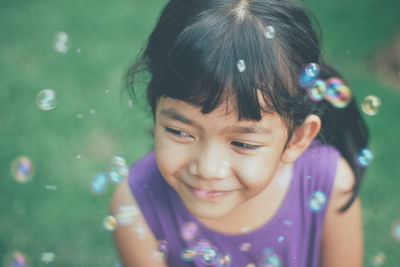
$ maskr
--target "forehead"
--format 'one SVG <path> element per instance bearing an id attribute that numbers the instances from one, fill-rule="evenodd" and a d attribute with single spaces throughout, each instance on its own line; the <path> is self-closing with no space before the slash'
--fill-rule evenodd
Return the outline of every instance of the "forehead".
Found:
<path id="1" fill-rule="evenodd" d="M 262 113 L 262 118 L 260 121 L 250 120 L 240 120 L 236 108 L 236 104 L 227 100 L 223 102 L 215 109 L 211 113 L 204 114 L 201 112 L 201 108 L 186 102 L 180 100 L 167 97 L 162 97 L 157 101 L 156 112 L 156 117 L 168 117 L 181 122 L 192 125 L 199 124 L 209 125 L 213 127 L 219 128 L 223 126 L 228 127 L 241 126 L 246 127 L 249 133 L 253 132 L 255 133 L 263 131 L 263 132 L 270 133 L 277 128 L 285 127 L 281 117 L 275 113 Z M 251 130 L 250 127 L 256 127 L 255 130 Z M 241 130 L 246 132 L 246 128 Z"/>

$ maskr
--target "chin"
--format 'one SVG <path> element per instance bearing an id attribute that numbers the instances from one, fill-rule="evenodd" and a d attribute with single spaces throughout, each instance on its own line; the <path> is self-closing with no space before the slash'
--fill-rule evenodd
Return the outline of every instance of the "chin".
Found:
<path id="1" fill-rule="evenodd" d="M 211 205 L 201 205 L 201 207 L 200 208 L 197 204 L 196 206 L 198 207 L 189 206 L 188 208 L 191 213 L 196 217 L 203 219 L 216 219 L 221 218 L 228 214 L 232 211 L 234 207 L 218 207 L 218 206 L 214 204 L 209 204 Z"/>

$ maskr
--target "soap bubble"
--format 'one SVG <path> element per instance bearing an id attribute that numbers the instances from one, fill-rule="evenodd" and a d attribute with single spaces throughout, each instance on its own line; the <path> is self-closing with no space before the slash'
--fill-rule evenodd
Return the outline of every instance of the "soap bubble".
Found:
<path id="1" fill-rule="evenodd" d="M 14 159 L 11 165 L 11 173 L 14 178 L 17 182 L 24 183 L 30 180 L 32 177 L 34 173 L 34 169 L 31 161 L 28 157 L 24 156 L 21 156 L 15 159 Z"/>
<path id="2" fill-rule="evenodd" d="M 241 60 L 238 60 L 237 64 L 237 68 L 239 72 L 244 72 L 246 69 L 246 65 L 244 61 L 245 60 L 239 59 Z"/>
<path id="3" fill-rule="evenodd" d="M 264 251 L 260 264 L 257 266 L 264 267 L 282 267 L 282 262 L 279 256 L 273 252 L 273 249 L 269 248 L 265 248 Z"/>
<path id="4" fill-rule="evenodd" d="M 116 184 L 121 182 L 122 180 L 123 179 L 127 177 L 129 172 L 129 168 L 127 166 L 125 159 L 119 156 L 113 156 L 111 164 L 111 168 L 109 173 L 108 173 L 111 182 Z"/>
<path id="5" fill-rule="evenodd" d="M 39 109 L 47 111 L 55 108 L 57 104 L 56 97 L 56 93 L 51 89 L 47 89 L 40 91 L 37 95 L 36 99 L 36 103 Z"/>
<path id="6" fill-rule="evenodd" d="M 29 266 L 28 261 L 25 255 L 18 251 L 14 251 L 10 256 L 8 256 L 5 262 L 5 267 L 27 267 Z"/>
<path id="7" fill-rule="evenodd" d="M 278 237 L 277 241 L 280 243 L 284 241 L 285 239 L 285 237 L 283 236 L 279 236 L 281 237 Z"/>
<path id="8" fill-rule="evenodd" d="M 275 28 L 272 26 L 267 26 L 265 31 L 265 35 L 267 39 L 273 39 L 275 37 L 276 33 Z"/>
<path id="9" fill-rule="evenodd" d="M 400 219 L 399 219 L 393 223 L 392 226 L 392 236 L 396 241 L 400 241 Z"/>
<path id="10" fill-rule="evenodd" d="M 350 102 L 352 96 L 351 91 L 348 86 L 344 84 L 344 83 L 341 79 L 337 78 L 331 78 L 326 81 L 326 92 L 324 96 L 325 99 L 331 103 L 334 107 L 339 108 L 343 108 L 347 106 Z"/>
<path id="11" fill-rule="evenodd" d="M 110 231 L 111 231 L 115 230 L 118 225 L 117 219 L 113 216 L 111 215 L 109 215 L 104 218 L 103 223 L 104 228 Z"/>
<path id="12" fill-rule="evenodd" d="M 196 248 L 197 255 L 200 255 L 200 258 L 202 262 L 208 265 L 210 265 L 215 264 L 218 254 L 218 250 L 216 247 L 212 246 L 210 242 L 206 240 L 201 240 L 197 243 Z"/>
<path id="13" fill-rule="evenodd" d="M 192 222 L 187 222 L 181 226 L 181 234 L 182 238 L 186 241 L 189 241 L 195 239 L 198 234 L 198 227 L 196 223 Z"/>
<path id="14" fill-rule="evenodd" d="M 320 211 L 324 208 L 327 201 L 327 198 L 325 194 L 321 191 L 316 191 L 312 193 L 312 194 L 309 201 L 309 206 L 312 212 L 318 212 Z"/>
<path id="15" fill-rule="evenodd" d="M 239 248 L 240 250 L 240 251 L 244 252 L 249 251 L 251 247 L 251 243 L 247 242 L 240 244 Z"/>
<path id="16" fill-rule="evenodd" d="M 300 86 L 305 87 L 305 88 L 311 86 L 315 81 L 318 77 L 320 69 L 319 65 L 315 63 L 309 63 L 304 69 L 302 73 L 300 74 L 299 81 Z"/>
<path id="17" fill-rule="evenodd" d="M 184 248 L 186 249 L 182 249 L 181 254 L 181 258 L 183 261 L 187 261 L 192 262 L 194 261 L 197 254 L 196 250 L 188 248 Z"/>
<path id="18" fill-rule="evenodd" d="M 54 48 L 57 52 L 61 53 L 65 54 L 64 53 L 68 52 L 69 48 L 69 38 L 67 33 L 63 32 L 58 32 L 56 35 L 56 36 L 54 44 Z"/>
<path id="19" fill-rule="evenodd" d="M 161 253 L 162 252 L 165 255 L 163 256 L 167 256 L 168 252 L 168 244 L 166 240 L 159 240 L 158 243 L 158 247 Z"/>
<path id="20" fill-rule="evenodd" d="M 324 99 L 324 95 L 326 91 L 326 84 L 323 80 L 319 79 L 317 79 L 312 86 L 307 89 L 308 94 L 311 100 L 312 99 L 314 101 L 320 101 Z"/>
<path id="21" fill-rule="evenodd" d="M 135 223 L 136 218 L 140 213 L 139 209 L 136 206 L 132 205 L 123 205 L 119 207 L 117 215 L 118 224 L 124 226 L 131 225 Z"/>
<path id="22" fill-rule="evenodd" d="M 106 174 L 100 172 L 100 173 L 95 174 L 92 180 L 91 187 L 91 191 L 96 194 L 99 195 L 104 193 L 108 184 L 108 179 L 106 175 Z"/>
<path id="23" fill-rule="evenodd" d="M 363 111 L 366 115 L 372 116 L 377 114 L 381 106 L 381 102 L 379 98 L 378 97 L 373 95 L 368 95 L 370 96 L 365 97 L 362 103 L 361 107 Z"/>
<path id="24" fill-rule="evenodd" d="M 232 262 L 232 260 L 231 256 L 227 253 L 220 253 L 217 257 L 216 262 L 216 266 L 219 267 L 230 267 Z"/>
<path id="25" fill-rule="evenodd" d="M 384 253 L 380 252 L 375 255 L 374 256 L 372 260 L 372 264 L 375 266 L 379 266 L 383 265 L 386 259 L 386 257 Z"/>
<path id="26" fill-rule="evenodd" d="M 357 157 L 356 162 L 360 167 L 366 167 L 373 161 L 374 157 L 372 151 L 366 148 L 362 149 L 361 149 Z"/>
<path id="27" fill-rule="evenodd" d="M 55 254 L 52 252 L 46 252 L 42 253 L 41 257 L 41 261 L 47 264 L 50 262 L 53 262 L 55 258 Z"/>

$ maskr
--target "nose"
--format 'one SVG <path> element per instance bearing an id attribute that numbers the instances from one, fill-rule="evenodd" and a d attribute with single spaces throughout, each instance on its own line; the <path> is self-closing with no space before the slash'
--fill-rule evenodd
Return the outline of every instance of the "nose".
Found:
<path id="1" fill-rule="evenodd" d="M 198 153 L 196 158 L 192 161 L 189 167 L 189 172 L 190 174 L 198 176 L 203 179 L 223 179 L 230 175 L 230 163 L 226 154 L 222 149 L 216 146 L 214 147 L 210 147 L 204 148 Z"/>

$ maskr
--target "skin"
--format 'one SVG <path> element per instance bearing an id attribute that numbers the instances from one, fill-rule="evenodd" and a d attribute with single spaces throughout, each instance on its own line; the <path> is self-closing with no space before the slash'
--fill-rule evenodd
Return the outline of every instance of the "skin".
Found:
<path id="1" fill-rule="evenodd" d="M 286 147 L 287 129 L 279 116 L 275 114 L 263 114 L 261 121 L 238 121 L 237 113 L 226 101 L 209 114 L 202 114 L 199 108 L 182 101 L 170 98 L 160 98 L 157 104 L 155 120 L 155 147 L 157 164 L 163 177 L 176 191 L 190 212 L 200 221 L 211 229 L 229 234 L 240 234 L 244 226 L 253 229 L 260 227 L 269 221 L 279 208 L 289 187 L 289 183 L 283 184 L 279 182 L 291 177 L 292 164 L 308 147 L 320 130 L 321 122 L 317 115 L 309 115 L 301 126 L 296 129 Z M 329 203 L 322 241 L 322 267 L 341 266 L 362 266 L 362 234 L 360 204 L 359 200 L 345 213 L 338 214 L 337 210 L 348 198 L 354 177 L 349 166 L 342 158 L 339 162 L 332 198 Z M 168 266 L 148 256 L 157 246 L 157 242 L 147 225 L 145 219 L 141 217 L 141 221 L 148 233 L 142 241 L 126 227 L 119 228 L 113 233 L 124 266 Z M 119 186 L 112 200 L 111 211 L 114 215 L 119 205 L 137 205 L 130 191 L 127 183 L 123 182 Z M 198 196 L 210 191 L 221 192 L 224 196 L 218 199 L 203 198 Z M 270 212 L 259 213 L 260 207 Z"/>

